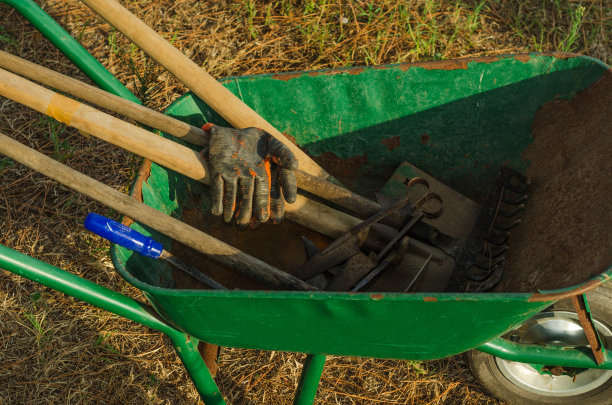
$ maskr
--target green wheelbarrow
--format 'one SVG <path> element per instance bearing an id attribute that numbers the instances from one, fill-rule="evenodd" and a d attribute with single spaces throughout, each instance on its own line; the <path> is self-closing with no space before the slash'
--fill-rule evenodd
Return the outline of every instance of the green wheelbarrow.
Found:
<path id="1" fill-rule="evenodd" d="M 435 287 L 435 274 L 415 292 L 404 293 L 381 287 L 358 293 L 265 291 L 233 279 L 240 290 L 222 291 L 190 288 L 169 266 L 113 244 L 110 251 L 116 269 L 126 281 L 143 291 L 150 305 L 142 304 L 101 286 L 4 247 L 0 247 L 0 267 L 160 331 L 168 335 L 206 403 L 223 403 L 222 397 L 197 348 L 200 341 L 223 346 L 308 353 L 294 403 L 312 403 L 327 355 L 340 355 L 429 361 L 466 352 L 473 373 L 486 388 L 503 400 L 516 403 L 574 403 L 579 400 L 606 404 L 612 394 L 612 362 L 606 354 L 612 343 L 612 293 L 606 283 L 612 275 L 609 262 L 595 275 L 590 270 L 551 290 L 450 293 Z M 542 111 L 577 108 L 563 103 L 594 98 L 594 114 L 610 113 L 611 70 L 599 61 L 582 56 L 561 54 L 537 54 L 466 60 L 225 78 L 220 82 L 316 158 L 340 180 L 365 196 L 378 192 L 397 197 L 397 176 L 408 176 L 414 166 L 472 200 L 479 201 L 502 165 L 528 171 L 537 122 Z M 239 245 L 252 244 L 252 238 L 222 231 L 207 214 L 210 210 L 209 191 L 200 184 L 153 163 L 141 174 L 132 190 L 144 203 Z M 206 122 L 224 123 L 223 119 L 198 98 L 188 93 L 167 108 L 166 113 L 198 127 Z M 74 51 L 79 45 L 67 39 L 68 35 L 47 16 L 27 1 L 14 5 L 38 26 L 46 26 L 45 37 Z M 192 262 L 205 261 L 184 247 L 136 222 L 131 227 L 162 242 L 166 250 L 181 251 Z M 286 239 L 287 257 L 297 256 L 289 241 L 306 231 L 284 223 L 279 230 L 262 230 Z M 74 58 L 88 64 L 90 77 L 100 85 L 111 80 L 90 56 Z M 282 253 L 272 252 L 269 260 L 277 258 L 282 269 Z M 611 146 L 606 132 L 597 145 Z M 524 274 L 538 274 L 539 268 L 528 268 Z M 565 305 L 570 297 L 577 305 Z"/>

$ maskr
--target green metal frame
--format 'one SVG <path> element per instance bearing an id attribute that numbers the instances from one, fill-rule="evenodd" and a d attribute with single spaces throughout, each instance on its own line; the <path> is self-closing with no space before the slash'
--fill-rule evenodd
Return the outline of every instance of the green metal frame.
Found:
<path id="1" fill-rule="evenodd" d="M 0 267 L 26 278 L 69 295 L 163 333 L 169 337 L 199 392 L 206 404 L 224 404 L 225 402 L 198 350 L 198 340 L 179 330 L 175 329 L 159 318 L 154 310 L 149 306 L 107 288 L 63 270 L 13 250 L 0 244 Z"/>
<path id="2" fill-rule="evenodd" d="M 136 301 L 126 296 L 48 264 L 0 245 L 0 267 L 24 277 L 166 334 L 170 339 L 204 401 L 208 404 L 221 404 L 225 403 L 217 387 L 197 348 L 199 340 L 164 321 L 151 306 Z M 0 0 L 13 7 L 30 21 L 35 27 L 67 56 L 100 87 L 110 92 L 135 102 L 140 101 L 131 93 L 77 42 L 37 5 L 31 0 Z M 476 349 L 510 361 L 549 364 L 571 367 L 612 369 L 612 362 L 609 357 L 601 365 L 596 365 L 592 355 L 586 350 L 569 349 L 560 347 L 547 347 L 514 343 L 500 338 L 494 338 Z M 297 391 L 294 400 L 295 404 L 309 404 L 313 402 L 325 363 L 325 354 L 309 354 L 305 362 Z"/>
<path id="3" fill-rule="evenodd" d="M 152 307 L 88 280 L 16 251 L 0 244 L 0 267 L 11 272 L 123 317 L 163 333 L 169 337 L 191 378 L 203 401 L 208 405 L 226 404 L 198 349 L 199 340 L 171 326 L 160 318 Z M 293 402 L 300 405 L 313 403 L 325 362 L 325 355 L 309 355 L 305 361 L 297 391 Z"/>

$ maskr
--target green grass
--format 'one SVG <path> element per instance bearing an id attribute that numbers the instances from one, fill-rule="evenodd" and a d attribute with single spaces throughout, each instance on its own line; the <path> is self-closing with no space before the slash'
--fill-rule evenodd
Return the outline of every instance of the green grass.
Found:
<path id="1" fill-rule="evenodd" d="M 42 116 L 37 124 L 47 135 L 53 146 L 53 158 L 61 162 L 63 162 L 71 157 L 74 153 L 74 149 L 65 135 L 66 130 L 66 126 L 60 122 L 48 116 Z"/>
<path id="2" fill-rule="evenodd" d="M 111 29 L 107 39 L 110 50 L 121 66 L 128 72 L 131 79 L 131 90 L 142 103 L 145 106 L 149 105 L 150 101 L 155 98 L 162 89 L 162 87 L 158 80 L 161 70 L 160 66 L 134 44 L 118 40 L 118 34 L 115 28 Z"/>
<path id="3" fill-rule="evenodd" d="M 339 3 L 326 0 L 310 0 L 293 4 L 283 1 L 273 3 L 254 0 L 245 0 L 234 4 L 252 39 L 266 37 L 269 26 L 280 26 L 292 39 L 306 59 L 319 63 L 324 61 L 331 65 L 349 66 L 356 64 L 368 65 L 399 62 L 444 59 L 468 55 L 506 52 L 547 52 L 554 51 L 587 53 L 609 47 L 609 39 L 612 34 L 610 24 L 604 24 L 611 8 L 598 2 L 579 3 L 556 0 L 507 2 L 478 0 L 441 2 L 430 0 L 415 2 L 399 2 L 388 0 Z M 596 55 L 611 63 L 610 55 Z"/>

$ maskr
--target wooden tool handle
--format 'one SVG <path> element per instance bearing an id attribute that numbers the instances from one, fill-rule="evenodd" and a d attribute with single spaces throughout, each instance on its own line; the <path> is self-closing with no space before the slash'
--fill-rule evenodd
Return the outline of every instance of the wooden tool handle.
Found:
<path id="1" fill-rule="evenodd" d="M 112 94 L 98 88 L 61 74 L 0 50 L 0 67 L 12 72 L 39 82 L 58 90 L 72 95 L 90 103 L 117 113 L 154 128 L 159 129 L 167 133 L 197 145 L 204 146 L 208 144 L 208 137 L 205 131 L 181 121 Z"/>
<path id="2" fill-rule="evenodd" d="M 207 163 L 198 152 L 177 143 L 156 135 L 146 130 L 99 111 L 91 107 L 56 93 L 7 71 L 0 69 L 0 95 L 4 96 L 54 118 L 66 124 L 153 161 L 163 166 L 206 184 L 210 183 Z M 359 219 L 299 195 L 295 203 L 286 205 L 286 217 L 299 224 L 331 237 L 336 238 L 360 222 Z"/>
<path id="3" fill-rule="evenodd" d="M 332 178 L 322 168 L 274 127 L 211 76 L 204 70 L 120 4 L 113 0 L 81 0 L 114 27 L 125 35 L 165 68 L 233 126 L 237 128 L 257 127 L 265 130 L 289 147 L 299 161 L 299 169 L 315 177 L 326 179 Z"/>
<path id="4" fill-rule="evenodd" d="M 5 135 L 0 133 L 0 153 L 33 169 L 59 182 L 64 185 L 90 197 L 174 239 L 203 253 L 221 263 L 278 288 L 287 288 L 301 290 L 316 290 L 313 286 L 298 279 L 213 237 L 176 219 L 142 203 L 124 194 L 21 144 Z"/>
<path id="5" fill-rule="evenodd" d="M 98 106 L 131 118 L 136 121 L 158 129 L 197 145 L 204 146 L 208 144 L 208 136 L 203 130 L 158 112 L 119 97 L 97 88 L 5 52 L 0 51 L 0 67 L 17 74 L 39 82 Z M 300 170 L 295 170 L 298 187 L 308 192 L 349 210 L 365 218 L 370 217 L 382 209 L 379 204 L 350 191 L 337 185 L 308 174 Z M 399 223 L 401 218 L 393 218 L 394 223 Z"/>

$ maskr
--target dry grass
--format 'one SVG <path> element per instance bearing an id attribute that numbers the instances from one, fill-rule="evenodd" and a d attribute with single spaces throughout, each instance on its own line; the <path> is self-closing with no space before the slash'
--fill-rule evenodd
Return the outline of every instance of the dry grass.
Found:
<path id="1" fill-rule="evenodd" d="M 459 1 L 368 2 L 302 1 L 279 0 L 271 3 L 260 1 L 124 0 L 133 11 L 216 77 L 302 69 L 327 68 L 521 52 L 559 50 L 583 52 L 611 63 L 611 9 L 603 0 L 579 2 L 541 1 L 495 2 Z M 12 274 L 0 271 L 0 404 L 27 403 L 198 403 L 198 396 L 172 348 L 162 335 Z M 89 211 L 117 214 L 17 164 L 2 159 L 0 163 L 0 217 L 2 221 L 1 243 L 143 301 L 141 293 L 125 283 L 113 270 L 107 253 L 108 245 L 84 231 L 80 224 Z M 497 402 L 479 388 L 465 368 L 460 357 L 426 363 L 330 357 L 319 388 L 318 403 L 484 404 Z M 162 109 L 187 90 L 77 1 L 39 0 L 45 9 L 126 85 L 154 108 Z M 0 131 L 124 192 L 138 165 L 138 159 L 119 149 L 82 136 L 6 99 L 0 99 Z M 217 383 L 230 403 L 289 403 L 297 381 L 304 355 L 234 349 L 223 351 Z M 85 81 L 85 77 L 20 16 L 5 5 L 0 5 L 0 47 L 10 52 Z"/>

